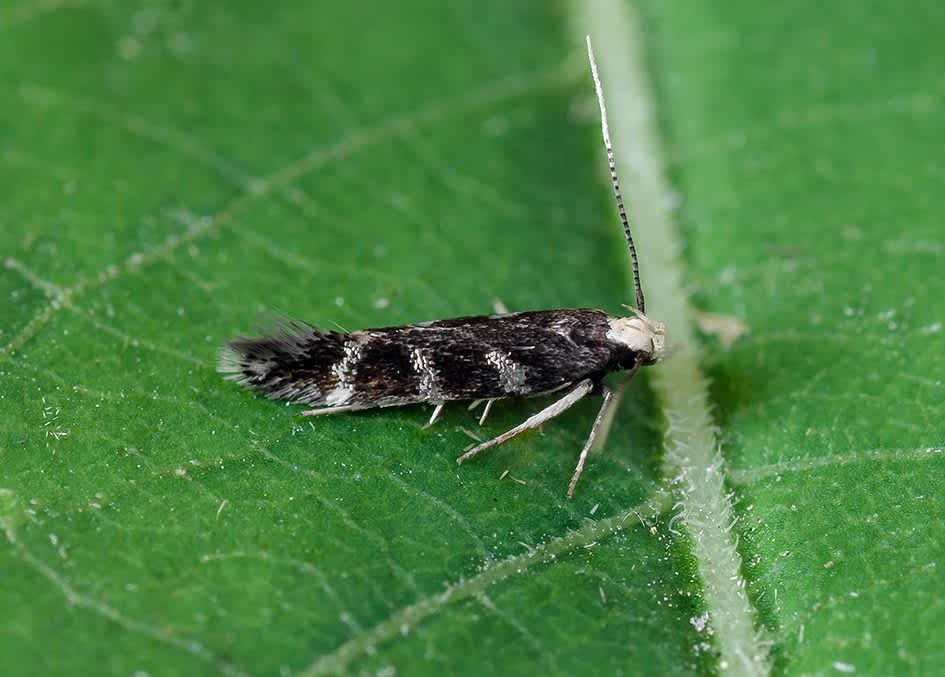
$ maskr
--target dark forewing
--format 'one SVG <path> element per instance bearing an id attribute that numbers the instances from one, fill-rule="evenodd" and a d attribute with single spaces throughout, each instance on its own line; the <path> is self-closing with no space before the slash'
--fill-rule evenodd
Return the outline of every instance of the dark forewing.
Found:
<path id="1" fill-rule="evenodd" d="M 477 316 L 341 334 L 293 324 L 291 330 L 275 336 L 236 340 L 228 344 L 219 367 L 242 383 L 271 397 L 322 406 L 379 406 L 424 401 L 463 400 L 528 396 L 550 391 L 589 376 L 598 377 L 614 367 L 614 347 L 606 337 L 609 327 L 607 313 L 591 309 L 524 312 L 497 316 Z"/>

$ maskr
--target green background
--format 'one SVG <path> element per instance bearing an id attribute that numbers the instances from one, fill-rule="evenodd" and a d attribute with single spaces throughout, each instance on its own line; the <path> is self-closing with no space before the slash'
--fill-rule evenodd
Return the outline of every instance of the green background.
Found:
<path id="1" fill-rule="evenodd" d="M 3 3 L 0 39 L 0 401 L 0 671 L 6 674 L 373 672 L 715 672 L 719 669 L 688 542 L 659 496 L 662 419 L 643 378 L 632 385 L 604 454 L 594 457 L 571 502 L 563 494 L 597 403 L 586 401 L 556 422 L 458 469 L 453 460 L 475 428 L 475 417 L 456 404 L 429 430 L 420 406 L 306 422 L 292 409 L 244 394 L 213 371 L 217 347 L 273 309 L 318 324 L 352 329 L 489 311 L 496 297 L 513 310 L 593 305 L 616 313 L 629 297 L 626 254 L 602 171 L 596 114 L 578 37 L 584 32 L 567 5 L 409 2 L 392 7 L 315 3 L 78 2 Z M 706 336 L 705 364 L 739 521 L 735 526 L 749 591 L 779 674 L 939 672 L 945 668 L 943 586 L 937 581 L 943 531 L 945 174 L 943 11 L 938 3 L 645 3 L 638 6 L 693 305 L 739 319 L 751 330 L 730 348 Z M 533 412 L 540 402 L 498 403 L 482 434 L 496 434 Z"/>
<path id="2" fill-rule="evenodd" d="M 940 579 L 945 494 L 942 481 L 945 408 L 945 200 L 943 43 L 933 36 L 945 18 L 942 5 L 934 3 L 789 3 L 759 9 L 752 3 L 687 4 L 685 12 L 662 3 L 646 5 L 651 65 L 673 185 L 682 199 L 679 214 L 695 305 L 738 315 L 752 332 L 727 353 L 707 350 L 716 414 L 741 523 L 737 528 L 748 586 L 774 641 L 775 669 L 794 674 L 839 673 L 849 666 L 864 674 L 938 673 L 945 667 L 945 648 L 936 629 L 945 619 L 945 590 Z"/>

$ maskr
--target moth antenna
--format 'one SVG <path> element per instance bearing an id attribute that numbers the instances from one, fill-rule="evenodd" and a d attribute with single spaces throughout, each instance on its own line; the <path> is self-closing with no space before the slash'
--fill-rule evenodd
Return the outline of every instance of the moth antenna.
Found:
<path id="1" fill-rule="evenodd" d="M 645 302 L 640 279 L 638 261 L 628 219 L 619 185 L 614 155 L 610 138 L 605 101 L 589 34 L 586 38 L 588 55 L 601 115 L 601 122 L 602 134 L 608 162 L 614 194 L 619 215 L 624 231 L 632 263 L 632 271 L 635 290 L 637 308 L 641 314 L 645 313 Z"/>

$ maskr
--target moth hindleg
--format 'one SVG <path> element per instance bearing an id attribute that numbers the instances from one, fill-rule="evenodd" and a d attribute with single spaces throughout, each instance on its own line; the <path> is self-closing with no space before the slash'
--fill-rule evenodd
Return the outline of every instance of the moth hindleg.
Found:
<path id="1" fill-rule="evenodd" d="M 562 397 L 544 409 L 533 415 L 517 426 L 502 434 L 488 441 L 478 445 L 470 449 L 457 458 L 457 463 L 461 463 L 477 455 L 481 452 L 489 448 L 503 443 L 523 432 L 536 428 L 565 411 L 593 390 L 596 385 L 589 379 L 584 379 Z"/>
<path id="2" fill-rule="evenodd" d="M 311 409 L 300 412 L 300 415 L 305 416 L 317 416 L 328 415 L 353 411 L 370 408 L 370 405 L 358 404 L 353 404 L 351 405 L 344 405 L 329 407 Z"/>

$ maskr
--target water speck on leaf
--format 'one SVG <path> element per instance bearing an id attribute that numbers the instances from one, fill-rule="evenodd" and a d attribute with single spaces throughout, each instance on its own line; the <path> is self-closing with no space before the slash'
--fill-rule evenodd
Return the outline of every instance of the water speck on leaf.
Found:
<path id="1" fill-rule="evenodd" d="M 483 132 L 490 137 L 497 137 L 506 133 L 510 126 L 508 118 L 504 116 L 492 116 L 483 123 L 482 126 Z"/>
<path id="2" fill-rule="evenodd" d="M 125 36 L 119 41 L 117 49 L 119 56 L 126 61 L 133 61 L 137 59 L 141 51 L 141 44 L 135 37 L 129 36 Z"/>

